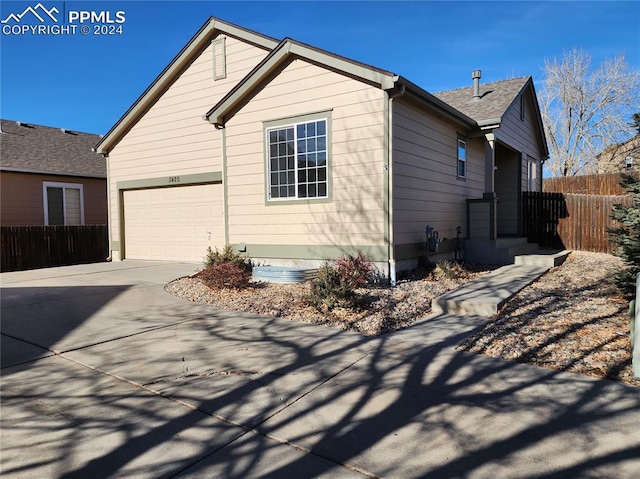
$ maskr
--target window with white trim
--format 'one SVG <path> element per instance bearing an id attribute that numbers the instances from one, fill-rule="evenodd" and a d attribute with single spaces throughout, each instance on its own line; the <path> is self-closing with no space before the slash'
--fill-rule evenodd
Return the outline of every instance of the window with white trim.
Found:
<path id="1" fill-rule="evenodd" d="M 84 225 L 83 184 L 50 182 L 43 182 L 44 225 Z"/>
<path id="2" fill-rule="evenodd" d="M 466 169 L 467 149 L 467 145 L 465 140 L 459 138 L 457 142 L 457 177 L 462 178 L 466 178 Z"/>
<path id="3" fill-rule="evenodd" d="M 267 165 L 267 193 L 269 201 L 300 199 L 315 199 L 328 198 L 329 193 L 328 170 L 327 118 L 268 128 L 266 129 Z"/>

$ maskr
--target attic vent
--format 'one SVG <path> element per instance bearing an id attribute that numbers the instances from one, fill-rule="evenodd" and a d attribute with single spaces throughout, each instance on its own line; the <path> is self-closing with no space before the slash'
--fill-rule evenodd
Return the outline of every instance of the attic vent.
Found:
<path id="1" fill-rule="evenodd" d="M 473 99 L 478 101 L 481 97 L 480 92 L 480 86 L 481 70 L 475 70 L 472 72 L 473 86 Z"/>

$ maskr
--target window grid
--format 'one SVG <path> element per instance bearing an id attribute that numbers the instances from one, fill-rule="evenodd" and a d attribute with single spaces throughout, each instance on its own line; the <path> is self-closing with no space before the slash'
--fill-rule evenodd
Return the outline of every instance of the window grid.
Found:
<path id="1" fill-rule="evenodd" d="M 323 120 L 305 122 L 267 130 L 268 136 L 269 166 L 269 200 L 287 199 L 328 198 L 327 163 L 327 133 L 326 129 L 327 121 Z"/>

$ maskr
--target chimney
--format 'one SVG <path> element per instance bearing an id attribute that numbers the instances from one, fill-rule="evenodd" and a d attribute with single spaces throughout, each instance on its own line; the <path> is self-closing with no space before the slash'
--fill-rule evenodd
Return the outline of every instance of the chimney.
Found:
<path id="1" fill-rule="evenodd" d="M 473 99 L 478 101 L 481 97 L 480 92 L 480 86 L 481 70 L 474 70 L 472 74 L 473 84 Z"/>

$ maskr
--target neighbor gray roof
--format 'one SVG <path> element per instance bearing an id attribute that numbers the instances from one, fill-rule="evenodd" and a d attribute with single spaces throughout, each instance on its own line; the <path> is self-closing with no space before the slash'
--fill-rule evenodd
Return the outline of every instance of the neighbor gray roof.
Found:
<path id="1" fill-rule="evenodd" d="M 0 120 L 2 129 L 0 136 L 0 170 L 75 176 L 106 178 L 106 163 L 103 157 L 93 152 L 92 148 L 100 139 L 99 135 L 66 130 L 27 123 L 5 120 Z"/>
<path id="2" fill-rule="evenodd" d="M 473 86 L 434 93 L 435 96 L 474 120 L 481 126 L 485 124 L 499 122 L 509 106 L 511 105 L 530 80 L 531 82 L 531 77 L 521 77 L 518 78 L 495 82 L 480 84 L 480 99 L 473 99 Z"/>

